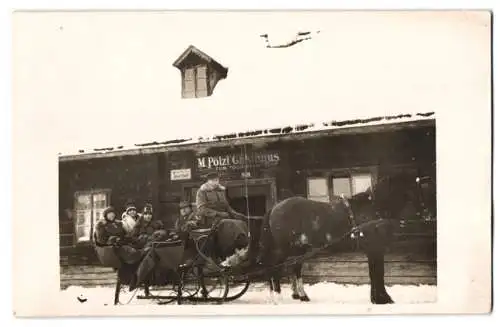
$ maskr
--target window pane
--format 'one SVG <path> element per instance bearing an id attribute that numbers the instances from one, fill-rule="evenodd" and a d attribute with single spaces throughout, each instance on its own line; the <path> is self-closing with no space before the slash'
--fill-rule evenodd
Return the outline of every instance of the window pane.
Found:
<path id="1" fill-rule="evenodd" d="M 185 70 L 185 73 L 184 77 L 186 81 L 194 81 L 194 68 L 189 68 Z"/>
<path id="2" fill-rule="evenodd" d="M 184 83 L 184 92 L 189 93 L 194 93 L 195 89 L 195 81 L 193 80 L 185 80 Z"/>
<path id="3" fill-rule="evenodd" d="M 93 207 L 96 208 L 100 208 L 104 209 L 106 206 L 106 194 L 104 193 L 97 193 L 93 195 Z"/>
<path id="4" fill-rule="evenodd" d="M 327 182 L 326 178 L 308 178 L 308 198 L 317 197 L 328 197 L 328 189 Z"/>
<path id="5" fill-rule="evenodd" d="M 206 66 L 198 66 L 197 69 L 197 78 L 201 78 L 206 79 L 207 75 L 207 71 Z"/>
<path id="6" fill-rule="evenodd" d="M 183 93 L 183 97 L 188 98 L 193 98 L 195 97 L 195 93 L 194 91 L 188 92 L 184 91 Z"/>
<path id="7" fill-rule="evenodd" d="M 197 93 L 198 95 L 202 96 L 206 95 L 206 92 L 202 92 L 207 90 L 207 73 L 206 66 L 200 66 L 198 67 L 197 68 L 197 81 L 196 85 Z"/>
<path id="8" fill-rule="evenodd" d="M 104 193 L 98 193 L 93 195 L 93 202 L 92 204 L 95 209 L 102 209 L 106 208 L 106 194 Z"/>
<path id="9" fill-rule="evenodd" d="M 104 211 L 104 209 L 96 209 L 94 213 L 94 223 L 96 222 L 103 217 L 102 215 Z"/>
<path id="10" fill-rule="evenodd" d="M 77 211 L 77 218 L 76 225 L 90 225 L 91 213 L 91 211 L 89 210 L 81 210 Z"/>
<path id="11" fill-rule="evenodd" d="M 208 95 L 207 89 L 206 88 L 203 90 L 199 90 L 196 92 L 196 96 L 199 97 L 204 97 Z"/>
<path id="12" fill-rule="evenodd" d="M 203 93 L 206 92 L 207 88 L 207 84 L 206 79 L 198 79 L 197 86 L 197 94 Z"/>
<path id="13" fill-rule="evenodd" d="M 76 199 L 75 209 L 78 210 L 86 210 L 91 209 L 91 198 L 90 194 L 80 194 L 82 195 L 78 195 Z"/>
<path id="14" fill-rule="evenodd" d="M 352 176 L 353 186 L 353 195 L 366 191 L 371 187 L 371 175 L 369 174 L 360 174 L 358 175 L 354 175 Z"/>
<path id="15" fill-rule="evenodd" d="M 351 197 L 351 190 L 350 179 L 347 177 L 342 177 L 340 178 L 333 178 L 333 194 L 337 196 L 341 196 L 343 195 L 348 198 Z"/>
<path id="16" fill-rule="evenodd" d="M 78 226 L 76 231 L 76 235 L 77 241 L 86 241 L 90 240 L 90 225 L 86 225 L 82 226 Z"/>

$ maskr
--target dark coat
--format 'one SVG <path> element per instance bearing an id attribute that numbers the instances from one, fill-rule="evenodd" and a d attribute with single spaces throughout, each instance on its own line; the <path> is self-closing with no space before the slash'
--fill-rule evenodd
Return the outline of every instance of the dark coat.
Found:
<path id="1" fill-rule="evenodd" d="M 95 240 L 97 244 L 108 245 L 116 244 L 120 242 L 124 241 L 126 233 L 120 221 L 114 221 L 112 222 L 104 219 L 100 219 L 97 223 L 95 227 Z"/>
<path id="2" fill-rule="evenodd" d="M 198 216 L 197 216 L 195 212 L 191 212 L 191 213 L 185 216 L 180 216 L 176 221 L 175 226 L 175 230 L 178 232 L 188 232 L 190 229 L 198 227 L 200 224 L 200 220 Z"/>
<path id="3" fill-rule="evenodd" d="M 147 242 L 151 240 L 151 238 L 155 231 L 162 230 L 164 226 L 162 222 L 158 220 L 154 221 L 154 220 L 148 221 L 150 222 L 145 221 L 143 217 L 140 217 L 137 222 L 132 231 L 131 236 L 136 246 L 140 247 L 144 246 Z"/>

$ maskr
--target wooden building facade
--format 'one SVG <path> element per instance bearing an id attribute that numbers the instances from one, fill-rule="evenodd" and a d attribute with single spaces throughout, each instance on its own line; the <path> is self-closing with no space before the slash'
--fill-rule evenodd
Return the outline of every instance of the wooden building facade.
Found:
<path id="1" fill-rule="evenodd" d="M 238 211 L 261 216 L 278 201 L 296 195 L 327 202 L 333 194 L 351 195 L 364 190 L 386 176 L 398 172 L 410 174 L 419 182 L 409 188 L 414 200 L 407 204 L 402 214 L 396 241 L 387 254 L 386 275 L 388 284 L 436 284 L 436 198 L 435 191 L 436 171 L 435 120 L 430 113 L 421 115 L 418 120 L 377 124 L 364 124 L 300 133 L 288 133 L 283 129 L 260 136 L 239 138 L 232 136 L 220 137 L 218 141 L 193 144 L 174 144 L 92 154 L 61 157 L 59 171 L 60 247 L 61 287 L 72 285 L 103 285 L 113 283 L 114 274 L 110 270 L 100 267 L 91 245 L 93 227 L 107 204 L 123 211 L 126 201 L 133 200 L 140 210 L 145 203 L 153 203 L 155 217 L 162 220 L 171 227 L 178 215 L 178 205 L 181 200 L 194 201 L 194 196 L 206 173 L 213 171 L 219 172 L 232 206 Z M 309 282 L 332 281 L 346 283 L 369 283 L 366 257 L 354 247 L 342 253 L 325 253 L 305 264 L 304 278 Z"/>

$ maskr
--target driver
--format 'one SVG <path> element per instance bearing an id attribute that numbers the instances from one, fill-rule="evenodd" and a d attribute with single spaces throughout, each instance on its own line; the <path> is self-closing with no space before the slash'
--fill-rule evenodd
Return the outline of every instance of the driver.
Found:
<path id="1" fill-rule="evenodd" d="M 207 227 L 216 228 L 221 220 L 225 219 L 246 220 L 246 216 L 234 210 L 230 205 L 226 197 L 225 187 L 220 184 L 218 173 L 211 173 L 206 176 L 206 181 L 199 189 L 196 196 L 196 202 L 197 214 Z M 249 258 L 248 248 L 243 250 L 236 250 L 236 252 L 221 263 L 221 265 L 227 267 L 240 265 L 243 261 L 247 261 Z M 213 247 L 214 241 L 213 237 L 209 237 L 205 246 L 209 249 Z M 253 258 L 253 254 L 249 257 Z"/>
<path id="2" fill-rule="evenodd" d="M 204 221 L 205 225 L 212 226 L 216 225 L 219 220 L 231 218 L 234 219 L 245 220 L 246 216 L 236 211 L 230 206 L 225 193 L 225 187 L 220 184 L 218 173 L 209 173 L 206 178 L 206 182 L 199 189 L 196 196 L 196 207 L 198 216 Z"/>

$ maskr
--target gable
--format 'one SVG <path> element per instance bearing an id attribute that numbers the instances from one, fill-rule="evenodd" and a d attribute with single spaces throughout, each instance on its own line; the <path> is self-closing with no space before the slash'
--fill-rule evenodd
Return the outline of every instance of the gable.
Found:
<path id="1" fill-rule="evenodd" d="M 195 98 L 211 96 L 217 84 L 221 79 L 225 79 L 227 76 L 228 69 L 222 65 L 205 53 L 194 46 L 190 45 L 176 60 L 172 65 L 181 71 L 182 95 L 183 98 Z"/>

